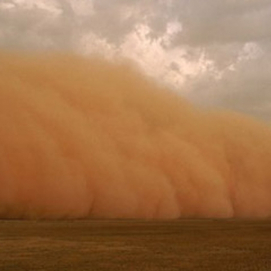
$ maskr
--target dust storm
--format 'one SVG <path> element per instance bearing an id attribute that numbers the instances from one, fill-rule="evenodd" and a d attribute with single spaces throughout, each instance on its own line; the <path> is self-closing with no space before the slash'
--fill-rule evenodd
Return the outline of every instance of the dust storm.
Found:
<path id="1" fill-rule="evenodd" d="M 193 106 L 174 92 L 166 89 L 140 74 L 136 69 L 123 62 L 113 64 L 96 57 L 88 59 L 68 54 L 28 54 L 5 52 L 0 53 L 0 218 L 41 218 L 50 219 L 95 217 L 100 218 L 130 218 L 169 219 L 183 217 L 269 217 L 271 212 L 271 129 L 267 124 L 233 112 L 208 110 Z"/>

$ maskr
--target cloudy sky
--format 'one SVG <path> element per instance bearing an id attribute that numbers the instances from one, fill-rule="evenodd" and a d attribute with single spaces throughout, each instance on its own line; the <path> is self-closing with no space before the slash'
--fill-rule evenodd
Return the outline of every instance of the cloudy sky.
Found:
<path id="1" fill-rule="evenodd" d="M 81 54 L 99 53 L 109 58 L 123 56 L 134 61 L 149 75 L 154 77 L 195 102 L 205 106 L 222 107 L 244 112 L 271 121 L 271 0 L 265 0 L 132 0 L 0 0 L 0 47 L 33 51 L 40 50 L 71 50 Z"/>

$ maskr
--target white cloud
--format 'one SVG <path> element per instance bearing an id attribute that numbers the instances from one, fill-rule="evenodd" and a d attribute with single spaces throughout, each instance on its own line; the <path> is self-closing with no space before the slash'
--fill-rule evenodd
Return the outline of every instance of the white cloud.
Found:
<path id="1" fill-rule="evenodd" d="M 137 62 L 146 73 L 178 89 L 189 98 L 202 104 L 230 108 L 256 115 L 267 119 L 271 114 L 270 102 L 271 70 L 270 64 L 271 54 L 271 0 L 226 0 L 222 1 L 212 0 L 195 0 L 191 1 L 183 0 L 148 0 L 142 1 L 110 0 L 2 0 L 0 4 L 0 47 L 18 48 L 27 50 L 48 49 L 72 50 L 86 54 L 98 52 L 111 58 L 115 56 L 123 55 Z"/>
<path id="2" fill-rule="evenodd" d="M 188 95 L 190 95 L 191 99 L 201 104 L 227 108 L 253 115 L 267 120 L 271 120 L 271 110 L 270 106 L 271 100 L 271 64 L 269 59 L 271 59 L 271 53 L 257 58 L 249 58 L 243 59 L 237 63 L 235 68 L 233 71 L 229 69 L 225 72 L 220 80 L 215 80 L 214 78 L 206 76 L 199 77 L 188 82 L 186 82 L 186 86 L 189 90 Z"/>

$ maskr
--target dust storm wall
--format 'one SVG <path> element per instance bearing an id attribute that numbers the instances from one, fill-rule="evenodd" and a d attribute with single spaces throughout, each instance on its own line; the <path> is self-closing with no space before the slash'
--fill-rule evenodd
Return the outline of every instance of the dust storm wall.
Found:
<path id="1" fill-rule="evenodd" d="M 271 215 L 271 129 L 267 125 L 236 113 L 208 111 L 195 107 L 183 99 L 177 94 L 158 86 L 126 64 L 112 64 L 97 58 L 86 59 L 66 54 L 23 55 L 18 53 L 0 52 L 0 218 L 82 218 L 91 217 L 114 218 L 152 218 L 156 219 L 186 217 L 267 217 Z"/>

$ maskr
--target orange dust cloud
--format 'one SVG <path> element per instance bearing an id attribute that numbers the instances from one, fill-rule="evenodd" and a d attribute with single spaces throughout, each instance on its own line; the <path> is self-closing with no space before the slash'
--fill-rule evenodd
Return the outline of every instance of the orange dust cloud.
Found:
<path id="1" fill-rule="evenodd" d="M 0 52 L 0 218 L 84 218 L 89 217 L 112 218 L 134 218 L 163 219 L 183 217 L 267 217 L 271 215 L 271 128 L 265 124 L 235 113 L 208 111 L 194 107 L 176 94 L 157 85 L 126 64 L 113 64 L 97 58 L 84 59 L 77 56 L 52 54 L 36 55 L 28 55 Z"/>

